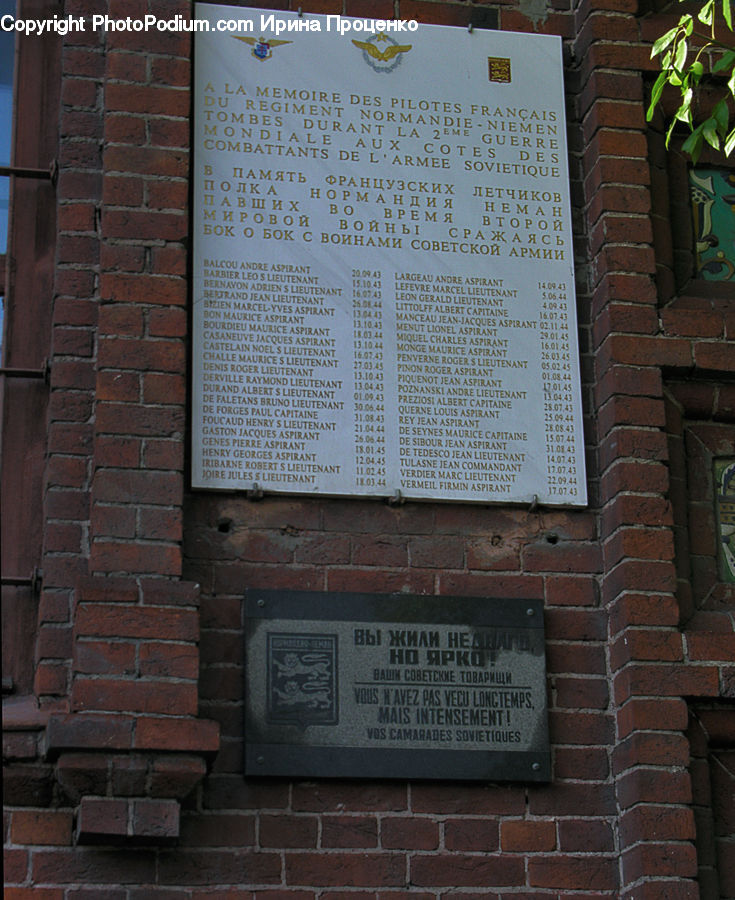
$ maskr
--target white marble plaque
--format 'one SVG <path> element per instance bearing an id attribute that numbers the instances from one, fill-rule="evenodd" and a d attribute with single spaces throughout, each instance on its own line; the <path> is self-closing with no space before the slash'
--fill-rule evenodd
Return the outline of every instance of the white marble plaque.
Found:
<path id="1" fill-rule="evenodd" d="M 401 496 L 420 499 L 584 505 L 586 500 L 560 38 L 430 26 L 411 31 L 377 31 L 337 30 L 338 17 L 312 16 L 201 4 L 195 14 L 213 29 L 196 35 L 194 172 L 193 385 L 193 487 L 346 496 Z M 236 33 L 216 29 L 236 16 L 245 26 Z"/>

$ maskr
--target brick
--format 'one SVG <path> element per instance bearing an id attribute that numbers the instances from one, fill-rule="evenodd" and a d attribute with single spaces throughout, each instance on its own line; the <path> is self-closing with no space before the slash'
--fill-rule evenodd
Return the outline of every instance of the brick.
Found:
<path id="1" fill-rule="evenodd" d="M 144 181 L 141 177 L 122 174 L 116 176 L 106 175 L 103 184 L 103 201 L 108 208 L 117 207 L 130 207 L 137 208 L 143 205 L 144 199 Z M 125 138 L 134 136 L 126 133 Z M 111 130 L 109 126 L 106 130 Z"/>
<path id="2" fill-rule="evenodd" d="M 99 573 L 122 573 L 133 571 L 148 574 L 156 573 L 162 575 L 179 575 L 181 571 L 181 551 L 179 546 L 168 546 L 162 543 L 153 543 L 144 545 L 98 540 L 93 545 L 90 560 L 92 570 Z"/>
<path id="3" fill-rule="evenodd" d="M 94 388 L 96 375 L 94 363 L 90 361 L 69 361 L 57 360 L 50 375 L 52 388 L 74 388 L 78 390 L 90 390 Z"/>
<path id="4" fill-rule="evenodd" d="M 118 681 L 107 678 L 100 678 L 92 680 L 76 680 L 72 689 L 71 700 L 73 709 L 79 711 L 110 711 L 161 714 L 196 715 L 198 703 L 196 685 L 153 681 L 148 682 Z"/>
<path id="5" fill-rule="evenodd" d="M 186 336 L 187 330 L 187 316 L 185 310 L 177 307 L 156 307 L 149 311 L 148 321 L 149 335 L 153 337 L 159 337 L 182 338 Z M 157 263 L 165 268 L 165 261 Z M 172 261 L 169 266 L 174 268 L 175 264 Z"/>
<path id="6" fill-rule="evenodd" d="M 152 209 L 168 209 L 178 211 L 186 209 L 188 200 L 188 181 L 172 182 L 148 182 L 148 207 Z M 180 129 L 183 133 L 189 130 L 183 124 Z"/>
<path id="7" fill-rule="evenodd" d="M 459 853 L 446 856 L 435 855 L 427 856 L 414 856 L 411 862 L 411 883 L 420 887 L 452 887 L 473 886 L 486 888 L 521 885 L 525 883 L 525 868 L 523 859 L 506 856 L 491 857 L 487 856 L 464 855 Z"/>
<path id="8" fill-rule="evenodd" d="M 173 756 L 156 756 L 151 767 L 149 790 L 151 796 L 157 798 L 175 798 L 179 800 L 188 796 L 194 788 L 203 778 L 207 770 L 205 761 L 199 756 L 177 754 Z"/>
<path id="9" fill-rule="evenodd" d="M 682 730 L 686 728 L 688 720 L 687 706 L 685 701 L 678 699 L 661 698 L 655 699 L 639 699 L 633 698 L 626 703 L 618 714 L 618 730 L 622 739 L 635 730 Z"/>
<path id="10" fill-rule="evenodd" d="M 29 806 L 48 807 L 52 801 L 53 778 L 53 767 L 46 765 L 30 764 L 3 766 L 3 802 L 6 807 L 15 806 Z"/>
<path id="11" fill-rule="evenodd" d="M 43 850 L 34 852 L 32 866 L 32 875 L 33 883 L 48 884 L 116 884 L 121 885 L 130 884 L 155 883 L 156 875 L 156 860 L 155 851 L 138 848 L 125 851 L 121 850 L 113 853 L 106 849 L 80 848 L 66 850 Z"/>
<path id="12" fill-rule="evenodd" d="M 598 602 L 598 595 L 597 584 L 594 578 L 588 576 L 576 577 L 572 575 L 553 575 L 546 578 L 546 606 L 596 606 Z"/>
<path id="13" fill-rule="evenodd" d="M 561 744 L 604 744 L 612 740 L 613 729 L 611 720 L 600 712 L 573 712 L 558 710 L 552 710 L 549 715 L 549 725 L 552 741 Z"/>
<path id="14" fill-rule="evenodd" d="M 613 670 L 617 670 L 630 661 L 637 660 L 674 661 L 682 659 L 683 653 L 681 635 L 677 632 L 648 629 L 627 629 L 612 646 L 610 658 Z"/>
<path id="15" fill-rule="evenodd" d="M 440 589 L 439 594 L 463 596 L 491 596 L 502 598 L 543 599 L 543 579 L 537 575 L 508 575 L 492 573 L 475 573 L 469 574 L 440 572 L 438 576 Z"/>
<path id="16" fill-rule="evenodd" d="M 142 337 L 144 326 L 143 310 L 139 307 L 128 303 L 103 303 L 100 309 L 99 322 L 99 334 L 109 334 L 119 338 L 124 337 Z M 129 368 L 127 365 L 117 368 Z"/>
<path id="17" fill-rule="evenodd" d="M 553 822 L 543 821 L 531 821 L 510 820 L 502 822 L 501 839 L 501 847 L 504 852 L 547 852 L 556 849 L 556 827 Z"/>
<path id="18" fill-rule="evenodd" d="M 24 888 L 20 887 L 11 887 L 5 886 L 3 896 L 4 900 L 64 900 L 64 889 L 31 887 Z"/>
<path id="19" fill-rule="evenodd" d="M 562 608 L 546 609 L 544 616 L 547 632 L 547 640 L 580 640 L 584 641 L 605 640 L 607 636 L 607 623 L 605 613 L 601 610 Z"/>
<path id="20" fill-rule="evenodd" d="M 566 819 L 559 821 L 559 847 L 562 851 L 581 852 L 595 852 L 599 853 L 612 852 L 615 848 L 615 841 L 611 826 L 606 822 L 598 820 L 574 820 Z"/>
<path id="21" fill-rule="evenodd" d="M 607 707 L 609 696 L 607 681 L 602 679 L 588 678 L 572 678 L 556 677 L 554 681 L 555 697 L 555 705 L 560 707 L 582 709 L 603 709 Z"/>
<path id="22" fill-rule="evenodd" d="M 190 95 L 188 90 L 163 87 L 140 86 L 129 84 L 119 84 L 113 83 L 107 85 L 105 99 L 107 111 L 114 112 L 115 110 L 123 112 L 143 113 L 147 115 L 188 116 L 189 112 Z"/>
<path id="23" fill-rule="evenodd" d="M 188 231 L 188 218 L 179 211 L 167 212 L 148 210 L 108 208 L 103 217 L 103 231 L 108 238 L 128 239 L 132 233 L 139 240 L 151 240 L 182 241 L 186 239 Z M 149 299 L 144 293 L 137 295 L 147 302 L 184 304 L 186 297 L 186 289 L 183 283 L 176 292 L 173 286 L 158 285 L 158 293 Z M 115 290 L 121 292 L 135 290 L 132 286 L 117 285 Z M 145 290 L 141 284 L 139 290 Z"/>
<path id="24" fill-rule="evenodd" d="M 316 816 L 304 815 L 270 815 L 262 814 L 259 821 L 260 846 L 267 848 L 293 849 L 298 848 L 316 848 L 318 835 L 318 820 Z"/>
<path id="25" fill-rule="evenodd" d="M 649 882 L 643 882 L 621 894 L 621 900 L 660 900 L 664 895 L 667 900 L 701 900 L 700 888 L 697 882 L 678 879 L 674 881 L 657 878 Z"/>
<path id="26" fill-rule="evenodd" d="M 616 598 L 624 591 L 629 592 L 649 591 L 667 593 L 672 594 L 676 589 L 676 571 L 672 563 L 664 562 L 624 559 L 607 574 L 602 591 L 602 601 L 607 604 Z"/>
<path id="27" fill-rule="evenodd" d="M 491 819 L 481 820 L 470 818 L 447 819 L 444 826 L 445 834 L 445 847 L 451 851 L 477 851 L 490 852 L 497 851 L 499 847 L 499 829 L 498 822 Z"/>
<path id="28" fill-rule="evenodd" d="M 190 679 L 196 679 L 199 671 L 199 655 L 197 647 L 193 645 L 170 642 L 145 642 L 140 647 L 139 655 L 140 667 L 140 676 L 145 677 L 170 677 Z"/>
<path id="29" fill-rule="evenodd" d="M 125 469 L 121 471 L 105 470 L 98 470 L 95 477 L 93 493 L 95 501 L 123 503 L 143 503 L 153 505 L 175 506 L 181 503 L 183 484 L 180 474 L 167 472 L 133 471 Z"/>
<path id="30" fill-rule="evenodd" d="M 6 763 L 18 760 L 31 761 L 36 759 L 39 751 L 37 734 L 32 732 L 9 732 L 7 728 L 2 738 L 2 746 L 3 758 Z M 39 667 L 36 667 L 36 680 L 33 690 L 37 690 L 35 686 L 37 682 Z M 61 686 L 59 693 L 65 693 L 65 681 Z"/>
<path id="31" fill-rule="evenodd" d="M 464 785 L 418 784 L 412 786 L 412 811 L 420 813 L 429 813 L 435 815 L 481 815 L 485 816 L 504 815 L 523 815 L 525 811 L 525 797 L 522 789 L 515 787 L 476 788 Z"/>
<path id="32" fill-rule="evenodd" d="M 621 743 L 616 745 L 613 751 L 613 773 L 618 774 L 637 765 L 679 766 L 684 767 L 689 763 L 689 745 L 687 739 L 682 735 L 660 733 L 662 732 L 644 733 L 637 732 L 627 738 Z"/>
<path id="33" fill-rule="evenodd" d="M 406 817 L 390 817 L 386 816 L 381 819 L 381 845 L 386 848 L 395 849 L 436 850 L 439 845 L 439 829 L 438 824 L 430 819 L 416 816 Z"/>
<path id="34" fill-rule="evenodd" d="M 408 566 L 408 550 L 406 538 L 398 536 L 389 535 L 387 536 L 371 537 L 354 536 L 351 541 L 352 547 L 352 562 L 356 565 L 366 566 L 399 567 L 404 568 Z"/>
<path id="35" fill-rule="evenodd" d="M 604 781 L 609 773 L 609 764 L 607 750 L 603 747 L 596 748 L 566 745 L 556 747 L 554 753 L 553 770 L 556 778 L 579 781 Z"/>
<path id="36" fill-rule="evenodd" d="M 322 816 L 322 824 L 321 847 L 326 848 L 345 848 L 376 847 L 378 843 L 378 830 L 377 819 L 372 816 L 353 816 Z"/>
<path id="37" fill-rule="evenodd" d="M 610 568 L 625 557 L 631 558 L 663 560 L 670 560 L 674 558 L 674 540 L 671 531 L 667 529 L 628 528 L 617 531 L 603 547 L 603 554 L 606 568 Z"/>
<path id="38" fill-rule="evenodd" d="M 186 294 L 186 284 L 181 278 L 143 273 L 121 273 L 102 274 L 100 291 L 103 298 L 120 303 L 143 303 L 164 305 L 183 305 Z"/>
<path id="39" fill-rule="evenodd" d="M 177 838 L 179 834 L 179 804 L 176 800 L 156 799 L 135 799 L 128 801 L 131 808 L 130 817 L 130 829 L 132 836 L 160 840 Z"/>
<path id="40" fill-rule="evenodd" d="M 709 342 L 699 341 L 694 344 L 694 359 L 696 366 L 702 369 L 723 372 L 735 372 L 735 361 L 731 342 Z"/>
<path id="41" fill-rule="evenodd" d="M 103 835 L 111 839 L 117 837 L 125 837 L 128 832 L 128 801 L 121 799 L 84 797 L 79 805 L 77 826 L 79 841 L 85 842 L 94 837 Z"/>
<path id="42" fill-rule="evenodd" d="M 250 814 L 231 813 L 199 814 L 182 814 L 180 825 L 180 845 L 194 847 L 218 847 L 235 846 L 240 848 L 255 845 L 255 816 Z"/>
<path id="43" fill-rule="evenodd" d="M 620 821 L 620 834 L 624 846 L 630 846 L 641 841 L 663 842 L 668 841 L 693 841 L 695 837 L 695 821 L 692 809 L 667 805 L 641 804 L 625 812 Z"/>
<path id="44" fill-rule="evenodd" d="M 136 509 L 128 507 L 120 507 L 102 506 L 98 504 L 93 507 L 90 520 L 91 528 L 91 534 L 95 537 L 99 536 L 123 538 L 131 538 L 135 536 L 136 530 Z"/>
<path id="45" fill-rule="evenodd" d="M 145 540 L 157 540 L 180 541 L 182 537 L 183 527 L 183 515 L 181 509 L 151 508 L 144 508 L 139 510 L 139 522 L 137 530 L 138 537 Z"/>
<path id="46" fill-rule="evenodd" d="M 74 670 L 82 674 L 110 674 L 130 675 L 136 672 L 136 649 L 135 644 L 128 642 L 77 641 L 74 650 Z"/>
<path id="47" fill-rule="evenodd" d="M 294 784 L 292 805 L 295 811 L 318 812 L 347 812 L 390 811 L 405 810 L 407 806 L 406 786 L 378 784 L 356 784 L 345 782 L 343 783 L 298 783 Z"/>
<path id="48" fill-rule="evenodd" d="M 142 590 L 144 605 L 185 607 L 183 606 L 198 607 L 200 586 L 196 583 L 190 581 L 150 579 L 143 578 L 139 580 Z"/>
<path id="49" fill-rule="evenodd" d="M 602 518 L 603 537 L 608 535 L 617 528 L 625 524 L 643 526 L 669 526 L 673 524 L 672 508 L 670 502 L 663 497 L 629 494 L 615 496 L 603 511 Z"/>
<path id="50" fill-rule="evenodd" d="M 80 525 L 74 524 L 58 524 L 47 525 L 45 535 L 45 548 L 46 552 L 60 552 L 81 553 L 82 530 Z"/>
<path id="51" fill-rule="evenodd" d="M 418 536 L 410 539 L 408 546 L 411 566 L 417 567 L 440 568 L 444 569 L 453 568 L 462 568 L 464 564 L 464 542 L 459 538 L 450 538 L 446 536 Z"/>
<path id="52" fill-rule="evenodd" d="M 104 167 L 106 172 L 129 172 L 140 173 L 146 176 L 158 176 L 169 177 L 174 176 L 185 177 L 188 172 L 188 153 L 147 147 L 120 147 L 113 145 L 108 145 L 105 150 L 104 159 Z"/>
<path id="53" fill-rule="evenodd" d="M 536 787 L 529 795 L 528 813 L 533 816 L 559 817 L 564 816 L 613 816 L 617 808 L 613 787 L 606 784 L 597 785 L 593 790 L 589 784 L 564 783 L 550 786 Z"/>
<path id="54" fill-rule="evenodd" d="M 82 603 L 77 610 L 75 629 L 76 635 L 141 638 L 153 639 L 163 637 L 169 640 L 196 641 L 199 635 L 198 618 L 195 612 L 186 609 L 139 606 L 109 605 L 102 603 Z"/>
<path id="55" fill-rule="evenodd" d="M 575 542 L 560 541 L 553 543 L 543 541 L 525 546 L 522 551 L 522 561 L 524 570 L 531 572 L 549 571 L 580 574 L 600 572 L 601 567 L 601 556 L 598 544 L 586 544 Z"/>
<path id="56" fill-rule="evenodd" d="M 434 583 L 434 574 L 430 571 L 413 570 L 394 572 L 381 571 L 378 567 L 368 569 L 342 568 L 334 567 L 326 570 L 326 590 L 339 592 L 364 591 L 372 593 L 397 593 L 428 594 L 433 593 Z M 313 574 L 312 589 L 323 590 L 324 576 L 317 569 Z M 261 584 L 253 584 L 253 586 L 271 587 L 268 578 Z M 298 573 L 293 573 L 296 575 L 293 586 L 297 586 L 299 582 Z"/>
<path id="57" fill-rule="evenodd" d="M 716 696 L 718 692 L 718 669 L 712 666 L 692 666 L 683 669 L 676 666 L 662 663 L 647 665 L 629 665 L 618 673 L 614 681 L 614 693 L 618 704 L 633 695 L 662 697 L 673 696 Z"/>
<path id="58" fill-rule="evenodd" d="M 27 877 L 29 858 L 28 852 L 24 850 L 5 848 L 3 865 L 4 873 L 4 880 L 5 884 L 25 881 Z"/>
<path id="59" fill-rule="evenodd" d="M 51 810 L 35 811 L 18 810 L 13 812 L 11 823 L 11 839 L 13 844 L 30 844 L 38 846 L 49 845 L 72 845 L 72 829 L 73 817 L 71 811 L 55 811 Z"/>
<path id="60" fill-rule="evenodd" d="M 574 857 L 570 856 L 560 856 L 556 857 L 537 857 L 530 859 L 528 863 L 529 883 L 533 886 L 560 889 L 614 890 L 617 885 L 617 877 L 615 861 L 597 856 Z"/>
<path id="61" fill-rule="evenodd" d="M 606 655 L 605 650 L 602 646 L 594 645 L 585 645 L 548 642 L 546 648 L 548 672 L 552 674 L 557 673 L 572 674 L 604 674 L 606 670 Z"/>
<path id="62" fill-rule="evenodd" d="M 735 633 L 725 634 L 701 633 L 688 632 L 686 636 L 687 654 L 691 660 L 712 660 L 730 662 L 735 658 Z"/>
<path id="63" fill-rule="evenodd" d="M 170 469 L 182 471 L 184 461 L 184 452 L 183 443 L 180 435 L 174 435 L 171 440 L 164 440 L 146 439 L 143 457 L 144 465 L 152 469 Z"/>
<path id="64" fill-rule="evenodd" d="M 621 491 L 630 492 L 665 493 L 669 485 L 667 468 L 662 463 L 645 460 L 634 461 L 620 460 L 613 464 L 602 476 L 600 486 L 603 498 L 608 498 Z"/>
<path id="65" fill-rule="evenodd" d="M 99 356 L 99 364 L 101 368 L 130 369 L 143 372 L 150 371 L 180 373 L 184 372 L 184 347 L 179 341 L 169 340 L 148 340 L 140 341 L 123 338 L 102 337 L 100 341 Z M 163 416 L 161 411 L 155 410 L 156 414 Z"/>
<path id="66" fill-rule="evenodd" d="M 621 776 L 618 782 L 618 797 L 622 809 L 626 809 L 634 806 L 639 803 L 660 803 L 662 798 L 666 798 L 667 802 L 671 804 L 687 804 L 691 802 L 691 785 L 688 773 L 684 770 L 673 772 L 657 769 L 639 767 Z"/>
<path id="67" fill-rule="evenodd" d="M 279 884 L 281 869 L 280 855 L 276 853 L 245 851 L 234 852 L 222 850 L 193 850 L 188 848 L 159 852 L 159 878 L 161 883 L 173 885 L 260 884 Z"/>
<path id="68" fill-rule="evenodd" d="M 644 844 L 622 853 L 622 875 L 626 884 L 644 877 L 665 877 L 694 878 L 697 874 L 696 850 L 692 843 L 679 843 L 675 844 Z"/>
<path id="69" fill-rule="evenodd" d="M 134 273 L 139 273 L 144 270 L 146 262 L 146 253 L 144 247 L 136 245 L 115 244 L 103 243 L 100 252 L 100 266 L 106 271 L 122 271 Z M 131 306 L 124 309 L 142 319 L 142 309 L 136 306 Z M 106 312 L 114 312 L 120 308 L 115 305 L 105 304 L 102 309 Z M 107 328 L 108 333 L 117 334 L 116 329 Z"/>
<path id="70" fill-rule="evenodd" d="M 602 346 L 598 359 L 598 364 L 603 371 L 612 362 L 627 365 L 653 365 L 690 368 L 692 361 L 691 343 L 687 339 L 620 335 L 610 335 Z"/>
<path id="71" fill-rule="evenodd" d="M 193 752 L 214 753 L 219 747 L 219 727 L 214 721 L 202 719 L 146 717 L 139 719 L 136 725 L 134 747 L 139 750 L 173 750 L 181 752 Z"/>

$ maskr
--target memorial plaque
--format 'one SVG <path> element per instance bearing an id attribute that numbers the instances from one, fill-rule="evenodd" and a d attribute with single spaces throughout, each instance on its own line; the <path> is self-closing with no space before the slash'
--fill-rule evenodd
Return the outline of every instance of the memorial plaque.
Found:
<path id="1" fill-rule="evenodd" d="M 196 34 L 193 301 L 193 487 L 347 496 L 401 496 L 420 499 L 584 505 L 586 500 L 560 38 L 423 25 L 412 31 L 366 31 L 354 20 L 200 4 L 196 13 L 213 30 Z M 236 33 L 215 29 L 236 17 L 244 30 Z"/>
<path id="2" fill-rule="evenodd" d="M 549 781 L 550 770 L 545 681 L 543 606 L 542 601 L 395 595 L 337 594 L 284 591 L 249 591 L 246 600 L 245 699 L 245 774 L 298 777 L 372 777 L 376 778 Z"/>

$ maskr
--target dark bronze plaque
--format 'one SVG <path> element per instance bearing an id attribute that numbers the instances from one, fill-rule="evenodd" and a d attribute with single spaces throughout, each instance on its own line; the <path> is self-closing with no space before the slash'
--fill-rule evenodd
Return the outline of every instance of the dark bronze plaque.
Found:
<path id="1" fill-rule="evenodd" d="M 545 680 L 543 605 L 542 601 L 398 595 L 334 594 L 291 591 L 249 591 L 246 598 L 245 695 L 246 699 L 245 774 L 273 776 L 548 781 L 550 776 Z"/>

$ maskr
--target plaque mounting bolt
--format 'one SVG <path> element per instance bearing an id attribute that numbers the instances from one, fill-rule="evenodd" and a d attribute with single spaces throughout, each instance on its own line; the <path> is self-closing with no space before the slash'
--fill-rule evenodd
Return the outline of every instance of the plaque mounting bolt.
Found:
<path id="1" fill-rule="evenodd" d="M 526 613 L 526 615 L 530 617 L 534 615 L 534 611 L 535 612 L 533 608 L 527 608 Z"/>
<path id="2" fill-rule="evenodd" d="M 253 482 L 251 490 L 246 491 L 246 495 L 249 500 L 256 501 L 262 499 L 264 494 L 263 490 L 259 486 L 257 482 Z"/>
<path id="3" fill-rule="evenodd" d="M 258 599 L 257 604 L 260 607 L 264 607 L 265 605 L 265 600 L 261 598 L 262 599 Z"/>
<path id="4" fill-rule="evenodd" d="M 394 493 L 388 500 L 389 505 L 394 506 L 402 505 L 405 503 L 405 499 L 401 493 L 400 489 L 396 489 Z"/>
<path id="5" fill-rule="evenodd" d="M 540 769 L 540 765 L 538 762 L 534 762 L 532 765 L 532 770 L 535 771 L 539 771 Z"/>
<path id="6" fill-rule="evenodd" d="M 264 762 L 264 757 L 260 756 L 258 758 L 257 756 L 256 762 L 259 764 L 263 764 Z M 533 764 L 536 766 L 539 764 Z"/>

